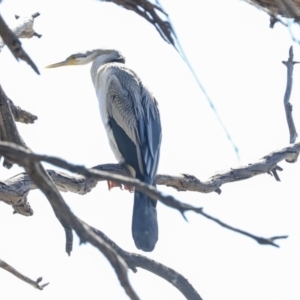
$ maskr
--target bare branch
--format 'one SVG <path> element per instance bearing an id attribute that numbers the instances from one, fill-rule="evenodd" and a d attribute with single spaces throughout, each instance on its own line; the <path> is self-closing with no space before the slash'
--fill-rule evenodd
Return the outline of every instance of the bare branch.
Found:
<path id="1" fill-rule="evenodd" d="M 127 274 L 126 269 L 127 267 L 125 262 L 106 242 L 94 233 L 72 213 L 70 209 L 67 205 L 56 187 L 53 183 L 50 177 L 44 169 L 42 165 L 36 160 L 31 159 L 31 151 L 23 147 L 7 143 L 5 143 L 7 147 L 11 147 L 13 155 L 9 159 L 13 158 L 12 160 L 25 168 L 26 171 L 32 180 L 45 195 L 49 201 L 55 214 L 65 229 L 67 228 L 66 235 L 70 234 L 70 229 L 75 230 L 80 239 L 81 243 L 89 242 L 90 243 L 101 251 L 111 264 L 115 271 L 122 286 L 129 297 L 133 300 L 138 300 L 139 298 L 131 286 Z M 16 154 L 22 155 L 18 158 Z"/>
<path id="2" fill-rule="evenodd" d="M 292 115 L 292 106 L 289 101 L 290 101 L 291 92 L 292 90 L 293 78 L 293 74 L 294 64 L 297 63 L 293 61 L 293 47 L 291 46 L 289 50 L 289 56 L 288 61 L 284 61 L 282 62 L 287 68 L 287 82 L 286 89 L 284 97 L 284 104 L 287 122 L 288 124 L 290 135 L 290 143 L 294 143 L 295 142 L 298 135 L 297 133 Z"/>
<path id="3" fill-rule="evenodd" d="M 300 11 L 298 7 L 290 0 L 274 0 L 277 5 L 277 6 L 279 9 L 279 14 L 289 18 L 294 18 L 295 20 L 299 20 L 300 16 Z M 299 4 L 298 2 L 297 4 Z"/>
<path id="4" fill-rule="evenodd" d="M 239 233 L 253 239 L 258 243 L 262 245 L 271 245 L 279 248 L 279 244 L 278 246 L 274 241 L 280 239 L 285 239 L 289 237 L 286 235 L 282 236 L 278 236 L 267 238 L 257 236 L 247 232 L 231 226 L 223 222 L 218 219 L 211 216 L 205 213 L 204 212 L 202 208 L 199 208 L 196 212 L 209 219 L 215 222 L 221 226 L 232 231 Z M 196 210 L 192 209 L 190 209 L 194 211 Z"/>
<path id="5" fill-rule="evenodd" d="M 41 280 L 42 282 L 42 277 L 40 277 L 35 281 L 25 276 L 12 267 L 8 264 L 2 260 L 0 258 L 0 268 L 2 268 L 9 272 L 23 281 L 40 290 L 44 290 L 42 289 L 47 286 L 50 283 L 47 283 L 40 285 Z"/>
<path id="6" fill-rule="evenodd" d="M 270 153 L 256 162 L 248 164 L 248 165 L 217 172 L 217 173 L 209 178 L 205 181 L 201 181 L 193 175 L 183 174 L 179 176 L 165 175 L 157 175 L 156 182 L 159 185 L 164 185 L 175 188 L 179 191 L 192 191 L 204 193 L 216 192 L 220 194 L 221 192 L 220 187 L 224 184 L 247 179 L 262 174 L 271 174 L 272 172 L 274 176 L 276 171 L 280 171 L 283 169 L 277 165 L 281 161 L 285 160 L 291 163 L 296 162 L 300 151 L 300 143 L 297 143 L 290 146 Z M 95 167 L 95 169 L 108 171 L 117 174 L 126 175 L 126 172 L 122 166 L 118 165 L 107 164 Z M 274 178 L 279 182 L 279 177 L 276 172 L 277 177 Z M 62 167 L 61 165 L 53 163 L 55 166 Z M 65 169 L 72 171 L 70 167 Z M 49 159 L 47 162 L 52 163 Z"/>
<path id="7" fill-rule="evenodd" d="M 114 180 L 120 183 L 133 186 L 155 199 L 166 199 L 170 196 L 164 196 L 154 188 L 142 183 L 136 179 L 125 177 L 129 175 L 126 170 L 122 165 L 116 164 L 108 164 L 96 166 L 92 169 L 87 169 L 84 167 L 71 164 L 59 158 L 42 155 L 37 155 L 11 144 L 0 142 L 0 154 L 17 159 L 21 160 L 25 158 L 39 161 L 45 161 L 57 166 L 83 175 L 74 176 L 58 171 L 49 170 L 48 172 L 54 182 L 60 191 L 85 194 L 91 191 L 97 184 L 97 182 L 105 180 Z M 255 163 L 249 164 L 245 166 L 218 172 L 205 181 L 201 181 L 194 176 L 185 174 L 180 176 L 164 175 L 157 175 L 156 180 L 157 184 L 172 187 L 180 191 L 192 191 L 204 193 L 216 192 L 221 193 L 220 188 L 223 184 L 247 179 L 257 175 L 274 172 L 274 170 L 283 170 L 277 164 L 281 161 L 296 162 L 300 149 L 300 143 L 296 143 L 290 146 L 270 153 Z M 0 183 L 0 199 L 11 205 L 24 204 L 22 200 L 26 198 L 29 191 L 37 188 L 35 184 L 31 182 L 28 176 L 22 173 Z"/>
<path id="8" fill-rule="evenodd" d="M 39 14 L 41 13 L 37 12 L 28 17 L 21 17 L 17 15 L 15 15 L 15 19 L 18 20 L 16 24 L 12 27 L 12 30 L 17 37 L 20 38 L 31 38 L 34 36 L 41 36 L 35 32 L 33 27 L 34 23 L 34 19 L 41 15 Z"/>
<path id="9" fill-rule="evenodd" d="M 175 42 L 176 38 L 176 34 L 171 25 L 168 21 L 160 18 L 156 11 L 157 10 L 167 16 L 167 15 L 160 6 L 154 4 L 147 0 L 102 0 L 100 1 L 112 2 L 126 9 L 131 10 L 138 14 L 144 18 L 154 26 L 164 40 L 169 43 L 173 45 L 173 47 L 177 50 L 176 44 Z"/>
<path id="10" fill-rule="evenodd" d="M 128 266 L 133 272 L 137 272 L 137 267 L 141 268 L 153 273 L 158 276 L 164 279 L 177 288 L 187 299 L 192 300 L 200 300 L 202 299 L 198 293 L 185 277 L 180 274 L 174 270 L 162 264 L 148 258 L 144 256 L 133 253 L 128 252 L 119 247 L 117 244 L 110 239 L 101 231 L 90 226 L 91 230 L 99 236 L 115 249 L 115 250 L 126 262 Z"/>
<path id="11" fill-rule="evenodd" d="M 29 150 L 21 146 L 10 143 L 4 142 L 0 142 L 0 153 L 9 159 L 22 166 L 25 164 L 23 163 L 44 161 L 59 167 L 69 170 L 69 171 L 83 175 L 87 178 L 95 178 L 99 180 L 109 180 L 135 187 L 135 188 L 153 199 L 160 199 L 158 200 L 167 199 L 175 199 L 173 196 L 165 195 L 157 190 L 156 188 L 140 181 L 137 179 L 114 174 L 104 171 L 100 171 L 92 169 L 88 169 L 82 166 L 75 165 L 67 162 L 60 158 L 43 155 L 38 155 L 33 153 Z"/>
<path id="12" fill-rule="evenodd" d="M 153 187 L 143 183 L 136 179 L 118 175 L 117 174 L 120 169 L 125 176 L 126 174 L 122 166 L 113 164 L 98 166 L 97 170 L 93 169 L 87 169 L 81 166 L 76 166 L 58 158 L 34 154 L 27 150 L 18 146 L 2 142 L 0 145 L 0 153 L 5 156 L 23 166 L 25 161 L 44 161 L 69 170 L 72 172 L 76 172 L 85 176 L 85 178 L 81 176 L 72 176 L 51 170 L 47 171 L 49 175 L 60 190 L 65 191 L 70 191 L 82 194 L 89 192 L 100 180 L 111 180 L 119 183 L 133 186 L 138 190 L 146 194 L 151 198 L 160 200 L 164 204 L 179 211 L 185 217 L 184 213 L 187 211 L 193 211 L 217 223 L 223 227 L 254 239 L 260 244 L 280 247 L 274 243 L 274 237 L 268 238 L 259 237 L 242 230 L 233 227 L 203 212 L 203 208 L 199 208 L 180 202 L 173 197 L 162 193 L 158 191 Z M 300 150 L 300 143 L 279 151 L 274 152 L 268 155 L 263 158 L 271 165 L 270 170 L 277 176 L 275 171 L 281 169 L 275 164 L 279 161 L 285 159 L 294 160 Z M 231 174 L 227 173 L 215 175 L 216 178 L 221 177 L 227 174 L 238 180 L 249 178 L 255 175 L 261 174 L 256 166 L 250 170 L 245 171 L 248 177 L 239 178 L 238 172 L 231 170 Z M 193 187 L 199 184 L 198 179 L 189 175 L 183 175 Z M 29 190 L 29 184 L 31 189 L 37 188 L 28 182 L 27 177 L 27 188 L 22 183 L 21 194 L 27 195 Z M 159 185 L 163 182 L 165 178 L 175 180 L 170 176 L 158 175 L 156 181 Z M 19 182 L 21 177 L 25 178 L 26 174 L 21 174 L 9 180 L 13 183 L 13 179 L 17 179 L 15 187 L 20 188 Z M 158 181 L 160 176 L 162 176 L 162 182 Z M 7 188 L 7 182 L 5 182 L 3 187 Z M 109 170 L 109 172 L 102 170 L 104 169 Z M 252 176 L 248 176 L 253 172 Z M 286 238 L 286 236 L 280 238 Z"/>
<path id="13" fill-rule="evenodd" d="M 68 226 L 70 225 L 68 224 L 57 210 L 53 209 L 56 217 L 62 226 L 65 232 L 66 241 L 65 244 L 65 250 L 68 255 L 69 256 L 70 256 L 73 249 L 73 234 L 72 227 Z M 43 172 L 45 172 L 45 177 L 46 175 L 46 173 L 44 169 Z"/>
<path id="14" fill-rule="evenodd" d="M 16 59 L 19 60 L 19 59 L 23 60 L 29 64 L 38 75 L 39 73 L 38 69 L 34 63 L 22 47 L 20 40 L 17 38 L 29 38 L 34 36 L 33 21 L 36 16 L 35 13 L 35 17 L 27 18 L 22 18 L 18 19 L 18 25 L 11 30 L 7 25 L 0 14 L 0 35 L 2 39 L 0 42 L 0 52 L 5 44 L 6 44 Z"/>
<path id="15" fill-rule="evenodd" d="M 276 16 L 277 14 L 287 18 L 295 18 L 295 19 L 299 18 L 300 14 L 300 2 L 299 0 L 295 0 L 291 1 L 292 0 L 244 0 L 247 2 L 254 5 L 254 6 L 259 7 L 265 9 L 267 13 L 271 15 L 275 15 Z"/>
<path id="16" fill-rule="evenodd" d="M 9 103 L 9 101 L 0 84 L 0 140 L 10 142 L 26 147 L 26 146 L 22 138 L 19 133 L 15 123 Z M 11 161 L 5 159 L 3 163 L 3 164 L 6 168 L 10 168 L 12 165 Z"/>
<path id="17" fill-rule="evenodd" d="M 8 101 L 15 121 L 18 122 L 26 124 L 30 124 L 34 123 L 34 121 L 38 119 L 38 117 L 24 110 L 18 106 L 15 105 L 12 100 L 8 98 Z"/>
<path id="18" fill-rule="evenodd" d="M 13 205 L 13 209 L 14 209 L 13 213 L 16 214 L 20 214 L 24 216 L 31 216 L 33 215 L 33 211 L 30 205 L 27 201 L 27 198 L 25 197 L 22 204 Z"/>

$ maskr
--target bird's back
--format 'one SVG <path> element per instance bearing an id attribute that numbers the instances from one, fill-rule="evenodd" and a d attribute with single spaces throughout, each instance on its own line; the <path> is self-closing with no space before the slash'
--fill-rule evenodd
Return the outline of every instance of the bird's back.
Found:
<path id="1" fill-rule="evenodd" d="M 161 140 L 161 129 L 160 116 L 156 100 L 147 88 L 143 84 L 135 72 L 134 72 L 122 64 L 116 63 L 110 63 L 99 68 L 96 89 L 99 101 L 100 109 L 104 124 L 108 124 L 110 118 L 113 118 L 135 145 L 140 145 L 140 151 L 139 170 L 147 177 L 151 177 L 151 182 L 157 171 L 159 152 L 159 148 Z"/>
<path id="2" fill-rule="evenodd" d="M 134 72 L 122 64 L 116 63 L 108 63 L 99 67 L 97 71 L 97 79 L 95 83 L 102 119 L 105 126 L 111 147 L 118 161 L 134 169 L 136 177 L 143 182 L 154 185 L 158 166 L 161 138 L 161 129 L 160 116 L 156 100 Z M 156 201 L 149 198 L 136 190 L 135 194 L 132 227 L 132 232 L 135 243 L 138 248 L 147 251 L 153 251 L 158 238 L 158 230 L 156 210 Z"/>

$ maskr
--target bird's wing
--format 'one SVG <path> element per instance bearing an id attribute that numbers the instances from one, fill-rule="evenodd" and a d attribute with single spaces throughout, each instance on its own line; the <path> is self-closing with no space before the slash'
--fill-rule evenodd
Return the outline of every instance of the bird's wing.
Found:
<path id="1" fill-rule="evenodd" d="M 142 84 L 136 75 L 131 71 L 124 69 L 113 69 L 108 81 L 107 90 L 107 110 L 109 117 L 109 124 L 111 128 L 119 150 L 127 163 L 134 168 L 138 175 L 142 176 L 149 183 L 153 183 L 157 170 L 159 158 L 159 151 L 161 140 L 161 126 L 159 113 L 156 100 L 146 88 Z"/>

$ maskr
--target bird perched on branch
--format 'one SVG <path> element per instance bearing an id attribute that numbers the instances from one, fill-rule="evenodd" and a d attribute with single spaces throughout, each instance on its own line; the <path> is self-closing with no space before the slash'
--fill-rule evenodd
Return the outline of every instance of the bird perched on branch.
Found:
<path id="1" fill-rule="evenodd" d="M 52 68 L 71 65 L 83 65 L 92 62 L 91 71 L 91 76 L 98 99 L 101 117 L 106 130 L 110 146 L 117 160 L 127 168 L 131 175 L 148 184 L 155 186 L 155 181 L 159 160 L 161 137 L 161 127 L 160 116 L 156 100 L 134 72 L 125 66 L 125 59 L 119 51 L 111 49 L 99 49 L 80 53 L 71 55 L 64 61 L 49 66 L 46 68 Z M 144 251 L 152 251 L 158 239 L 158 230 L 156 206 L 156 201 L 135 190 L 132 224 L 132 233 L 135 244 L 138 248 Z M 120 185 L 112 182 L 108 182 L 109 188 Z M 131 188 L 125 187 L 130 190 Z"/>

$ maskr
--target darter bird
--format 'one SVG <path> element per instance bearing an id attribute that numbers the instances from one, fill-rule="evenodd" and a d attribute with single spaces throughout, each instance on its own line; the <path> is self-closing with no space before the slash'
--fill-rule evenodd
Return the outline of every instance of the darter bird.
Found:
<path id="1" fill-rule="evenodd" d="M 111 49 L 99 49 L 80 53 L 71 55 L 64 61 L 46 67 L 53 68 L 62 66 L 77 65 L 83 65 L 92 62 L 91 71 L 91 76 L 98 99 L 101 117 L 106 130 L 110 146 L 117 160 L 127 168 L 131 175 L 148 184 L 155 186 L 155 181 L 159 160 L 161 140 L 161 127 L 160 116 L 157 102 L 154 97 L 150 92 L 143 84 L 135 72 L 125 66 L 125 59 L 119 51 Z M 156 201 L 135 190 L 132 224 L 132 234 L 136 247 L 144 251 L 152 251 L 158 239 L 158 228 L 156 206 Z M 120 185 L 112 182 L 108 182 L 109 188 Z"/>

